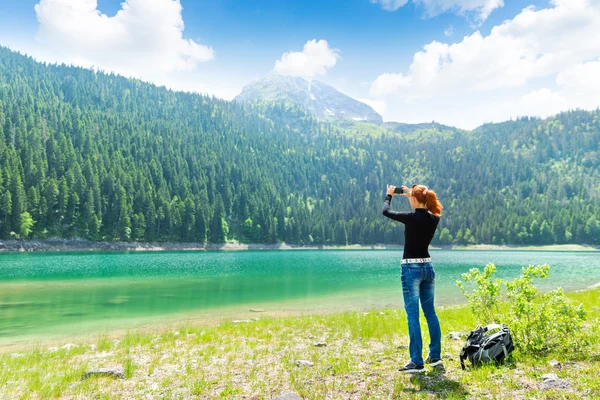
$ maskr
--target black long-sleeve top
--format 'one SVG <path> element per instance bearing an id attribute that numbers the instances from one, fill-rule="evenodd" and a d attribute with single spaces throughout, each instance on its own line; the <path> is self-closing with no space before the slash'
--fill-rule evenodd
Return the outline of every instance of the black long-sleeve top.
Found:
<path id="1" fill-rule="evenodd" d="M 383 215 L 391 219 L 401 222 L 405 225 L 405 241 L 403 258 L 426 258 L 430 257 L 428 250 L 429 245 L 433 237 L 439 221 L 439 217 L 432 214 L 425 208 L 418 208 L 411 212 L 398 212 L 390 210 L 390 204 L 392 196 L 388 194 L 384 200 L 383 209 Z"/>

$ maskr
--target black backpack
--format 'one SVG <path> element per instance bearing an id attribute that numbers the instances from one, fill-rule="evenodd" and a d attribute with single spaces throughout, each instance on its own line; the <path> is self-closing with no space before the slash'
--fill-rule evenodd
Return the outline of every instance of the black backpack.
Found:
<path id="1" fill-rule="evenodd" d="M 466 343 L 460 353 L 460 359 L 462 370 L 466 369 L 464 361 L 468 359 L 472 366 L 478 366 L 484 363 L 502 363 L 514 349 L 512 338 L 508 327 L 504 325 L 493 324 L 483 327 L 479 326 L 474 330 L 469 333 Z"/>

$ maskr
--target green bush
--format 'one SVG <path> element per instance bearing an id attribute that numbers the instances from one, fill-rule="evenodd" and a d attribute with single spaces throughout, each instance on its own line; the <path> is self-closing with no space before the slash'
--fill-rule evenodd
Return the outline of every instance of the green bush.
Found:
<path id="1" fill-rule="evenodd" d="M 472 292 L 467 292 L 463 281 L 457 280 L 456 284 L 461 290 L 467 299 L 472 312 L 476 319 L 480 324 L 485 325 L 492 323 L 500 323 L 500 305 L 502 301 L 501 293 L 503 280 L 499 279 L 492 279 L 493 274 L 496 272 L 496 266 L 490 263 L 486 265 L 483 272 L 476 268 L 471 270 L 467 273 L 462 274 L 462 278 L 467 282 L 472 283 L 476 285 Z"/>
<path id="2" fill-rule="evenodd" d="M 471 269 L 468 273 L 462 274 L 463 281 L 456 281 L 467 299 L 475 317 L 480 324 L 501 323 L 506 324 L 510 329 L 517 347 L 524 353 L 535 353 L 553 351 L 575 351 L 585 344 L 583 325 L 587 314 L 581 305 L 574 305 L 565 298 L 563 289 L 559 288 L 542 294 L 533 283 L 534 278 L 545 279 L 550 273 L 550 265 L 530 265 L 522 270 L 522 275 L 510 281 L 494 278 L 496 268 L 494 264 L 487 264 L 482 273 L 479 269 Z M 467 291 L 464 283 L 472 283 L 476 287 L 471 291 Z M 504 286 L 507 294 L 501 293 Z"/>

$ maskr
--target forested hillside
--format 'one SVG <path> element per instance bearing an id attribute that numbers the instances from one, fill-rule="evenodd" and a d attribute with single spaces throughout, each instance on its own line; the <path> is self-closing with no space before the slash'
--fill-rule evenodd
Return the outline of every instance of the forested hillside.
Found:
<path id="1" fill-rule="evenodd" d="M 503 243 L 520 244 L 579 243 L 600 244 L 600 112 L 571 111 L 547 120 L 529 119 L 486 125 L 470 132 L 453 129 L 430 129 L 399 133 L 363 123 L 347 129 L 318 122 L 301 111 L 284 106 L 242 105 L 204 96 L 172 91 L 136 80 L 67 66 L 44 65 L 0 46 L 0 238 L 79 237 L 98 240 L 180 241 L 222 243 L 229 239 L 247 242 L 312 244 L 381 243 L 403 243 L 402 226 L 381 216 L 385 185 L 423 183 L 436 190 L 445 207 L 436 241 L 440 243 Z M 409 210 L 407 200 L 394 198 L 392 208 Z"/>

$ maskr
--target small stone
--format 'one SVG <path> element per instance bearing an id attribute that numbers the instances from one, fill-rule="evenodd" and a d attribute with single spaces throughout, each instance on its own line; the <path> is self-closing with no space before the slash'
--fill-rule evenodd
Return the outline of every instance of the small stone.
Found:
<path id="1" fill-rule="evenodd" d="M 301 367 L 310 367 L 314 365 L 315 364 L 310 361 L 306 360 L 297 360 L 296 362 L 296 366 Z"/>
<path id="2" fill-rule="evenodd" d="M 235 324 L 242 323 L 246 323 L 251 321 L 248 319 L 245 320 L 234 320 L 231 322 Z"/>
<path id="3" fill-rule="evenodd" d="M 19 358 L 24 357 L 24 354 L 20 353 L 12 353 L 10 356 L 13 358 Z"/>
<path id="4" fill-rule="evenodd" d="M 540 390 L 559 389 L 570 389 L 571 385 L 569 381 L 565 379 L 558 378 L 557 374 L 551 373 L 542 375 L 543 382 L 539 386 Z"/>
<path id="5" fill-rule="evenodd" d="M 562 367 L 561 363 L 556 360 L 551 360 L 550 362 L 549 360 L 549 365 L 554 368 L 560 369 Z"/>
<path id="6" fill-rule="evenodd" d="M 177 332 L 173 332 L 174 336 L 179 336 L 180 334 L 180 332 L 175 331 Z"/>
<path id="7" fill-rule="evenodd" d="M 327 345 L 327 343 L 325 342 L 318 342 L 313 345 L 316 347 L 326 347 Z"/>
<path id="8" fill-rule="evenodd" d="M 408 346 L 406 345 L 399 345 L 395 348 L 400 349 L 408 349 Z"/>
<path id="9" fill-rule="evenodd" d="M 17 385 L 18 383 L 18 381 L 8 381 L 4 384 L 9 385 Z"/>
<path id="10" fill-rule="evenodd" d="M 542 380 L 547 381 L 553 380 L 557 380 L 558 378 L 558 376 L 554 373 L 550 373 L 542 375 Z"/>
<path id="11" fill-rule="evenodd" d="M 68 344 L 66 344 L 61 347 L 62 349 L 66 349 L 69 350 L 74 347 L 77 347 L 77 345 L 70 343 Z"/>
<path id="12" fill-rule="evenodd" d="M 86 378 L 98 376 L 99 377 L 110 377 L 114 378 L 125 379 L 124 369 L 120 367 L 114 368 L 102 368 L 94 369 L 84 372 L 81 379 L 86 379 Z"/>
<path id="13" fill-rule="evenodd" d="M 466 334 L 461 332 L 449 332 L 447 336 L 449 338 L 453 340 L 462 340 L 464 336 L 465 338 L 466 336 Z"/>
<path id="14" fill-rule="evenodd" d="M 254 366 L 255 364 L 253 360 L 248 360 L 244 363 L 246 363 L 246 365 L 250 366 Z"/>
<path id="15" fill-rule="evenodd" d="M 248 311 L 253 312 L 265 312 L 266 310 L 262 308 L 252 308 Z"/>
<path id="16" fill-rule="evenodd" d="M 273 398 L 272 400 L 302 400 L 302 398 L 297 394 L 293 392 L 285 392 L 287 393 L 283 393 L 279 396 Z"/>

